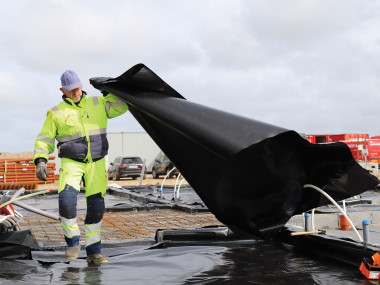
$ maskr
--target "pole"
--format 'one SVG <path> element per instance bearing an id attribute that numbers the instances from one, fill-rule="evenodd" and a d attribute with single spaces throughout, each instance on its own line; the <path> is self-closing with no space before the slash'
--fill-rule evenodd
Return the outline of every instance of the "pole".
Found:
<path id="1" fill-rule="evenodd" d="M 369 242 L 369 222 L 368 220 L 364 220 L 362 221 L 363 231 L 363 244 L 365 245 L 369 244 L 370 240 Z"/>
<path id="2" fill-rule="evenodd" d="M 13 204 L 19 207 L 24 208 L 24 209 L 35 213 L 55 220 L 60 220 L 60 218 L 59 216 L 52 213 L 49 213 L 45 211 L 35 208 L 22 202 L 18 201 L 14 201 Z"/>
<path id="3" fill-rule="evenodd" d="M 142 182 L 145 174 L 146 164 L 146 159 L 144 159 L 143 162 L 143 166 L 141 170 L 140 176 L 139 185 L 142 185 Z"/>
<path id="4" fill-rule="evenodd" d="M 305 213 L 304 215 L 305 221 L 305 226 L 304 224 L 305 230 L 306 232 L 310 232 L 311 231 L 310 222 L 310 215 L 309 213 Z"/>

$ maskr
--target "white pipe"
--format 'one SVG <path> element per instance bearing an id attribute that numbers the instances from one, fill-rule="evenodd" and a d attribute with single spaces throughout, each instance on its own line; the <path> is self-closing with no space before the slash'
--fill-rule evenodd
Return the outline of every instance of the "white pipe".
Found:
<path id="1" fill-rule="evenodd" d="M 14 211 L 14 215 L 12 214 L 4 216 L 3 215 L 1 219 L 0 217 L 0 224 L 2 224 L 8 229 L 18 230 L 20 229 L 19 224 L 18 224 L 21 219 L 20 216 L 22 217 L 23 216 L 16 211 Z"/>
<path id="2" fill-rule="evenodd" d="M 179 198 L 179 191 L 181 186 L 185 179 L 186 178 L 183 178 L 180 183 L 177 189 L 177 198 Z"/>
<path id="3" fill-rule="evenodd" d="M 179 180 L 180 175 L 181 176 L 180 172 L 177 176 L 176 181 L 174 187 L 174 193 L 173 194 L 174 198 L 177 198 L 176 195 L 177 184 Z"/>
<path id="4" fill-rule="evenodd" d="M 12 224 L 12 228 L 15 230 L 19 230 L 20 228 L 18 222 L 18 221 L 15 217 L 15 216 L 11 217 L 7 220 L 10 220 Z"/>
<path id="5" fill-rule="evenodd" d="M 60 218 L 59 216 L 52 213 L 47 212 L 33 207 L 24 203 L 19 201 L 14 201 L 13 204 L 19 207 L 24 208 L 24 209 L 35 213 L 55 220 L 60 220 Z"/>
<path id="6" fill-rule="evenodd" d="M 25 188 L 21 187 L 23 188 L 21 188 L 14 193 L 11 198 L 14 199 L 18 198 L 20 196 L 25 192 Z"/>
<path id="7" fill-rule="evenodd" d="M 12 227 L 16 227 L 18 225 L 18 221 L 16 219 L 14 215 L 9 215 L 7 221 L 11 223 Z"/>
<path id="8" fill-rule="evenodd" d="M 164 183 L 169 175 L 170 175 L 171 172 L 174 171 L 175 167 L 169 171 L 164 178 L 161 185 L 160 191 L 162 194 L 163 190 L 163 187 Z"/>
<path id="9" fill-rule="evenodd" d="M 7 229 L 11 229 L 12 228 L 12 224 L 8 221 L 8 218 L 6 219 L 3 221 L 2 220 L 2 224 L 6 227 L 7 231 L 10 231 Z"/>
<path id="10" fill-rule="evenodd" d="M 0 218 L 0 223 L 1 223 L 7 219 L 7 216 L 4 216 Z"/>
<path id="11" fill-rule="evenodd" d="M 312 213 L 311 220 L 312 231 L 315 231 L 315 222 L 314 224 L 315 219 L 314 221 L 315 215 L 315 209 L 312 209 Z"/>
<path id="12" fill-rule="evenodd" d="M 23 218 L 23 215 L 20 213 L 16 211 L 16 215 L 15 216 L 20 220 L 24 219 Z"/>
<path id="13" fill-rule="evenodd" d="M 18 226 L 17 222 L 13 220 L 14 216 L 12 215 L 8 215 L 1 218 L 0 223 L 4 225 L 6 228 L 8 232 L 9 230 L 7 229 L 13 229 Z"/>
<path id="14" fill-rule="evenodd" d="M 354 230 L 358 237 L 361 243 L 362 242 L 363 244 L 363 240 L 356 228 L 351 220 L 339 205 L 335 201 L 333 198 L 324 191 L 318 187 L 310 184 L 306 184 L 302 187 L 307 188 L 309 188 L 308 187 L 318 191 L 331 201 L 339 210 L 349 222 L 351 226 Z"/>

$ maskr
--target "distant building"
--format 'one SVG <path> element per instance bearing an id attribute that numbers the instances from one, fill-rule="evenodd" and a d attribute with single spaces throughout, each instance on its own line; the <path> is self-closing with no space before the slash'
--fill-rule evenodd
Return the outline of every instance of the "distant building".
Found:
<path id="1" fill-rule="evenodd" d="M 147 133 L 143 132 L 108 132 L 107 136 L 109 143 L 109 151 L 107 161 L 107 168 L 108 170 L 109 163 L 113 161 L 116 157 L 121 156 L 139 156 L 142 160 L 146 160 L 147 171 L 150 172 L 152 168 L 155 159 L 161 151 L 157 145 L 150 137 Z"/>

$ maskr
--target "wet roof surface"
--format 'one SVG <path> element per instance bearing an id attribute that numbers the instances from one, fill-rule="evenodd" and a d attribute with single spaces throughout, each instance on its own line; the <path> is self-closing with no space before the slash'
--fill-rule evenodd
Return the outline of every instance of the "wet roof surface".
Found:
<path id="1" fill-rule="evenodd" d="M 99 265 L 89 265 L 85 262 L 83 249 L 79 259 L 67 263 L 62 257 L 64 251 L 46 252 L 33 252 L 33 260 L 0 260 L 0 279 L 7 280 L 5 284 L 150 284 L 360 284 L 365 281 L 360 272 L 354 268 L 324 260 L 317 259 L 311 255 L 306 255 L 283 246 L 279 246 L 268 242 L 240 242 L 210 243 L 201 245 L 191 243 L 178 245 L 172 244 L 161 244 L 153 246 L 149 243 L 145 244 L 133 244 L 104 248 L 103 253 L 109 257 L 110 263 Z M 373 284 L 369 282 L 364 284 Z"/>
<path id="2" fill-rule="evenodd" d="M 319 257 L 311 252 L 295 250 L 292 246 L 267 241 L 236 239 L 207 239 L 199 240 L 197 236 L 185 234 L 185 239 L 180 241 L 165 239 L 161 241 L 153 240 L 157 229 L 191 229 L 222 224 L 208 211 L 198 211 L 195 207 L 191 211 L 174 209 L 176 204 L 187 204 L 191 206 L 195 203 L 198 208 L 203 203 L 191 194 L 191 189 L 183 190 L 182 201 L 172 201 L 173 188 L 168 187 L 164 192 L 165 203 L 157 202 L 160 193 L 151 189 L 131 189 L 127 187 L 113 195 L 106 195 L 106 206 L 109 211 L 104 216 L 102 232 L 103 245 L 103 254 L 109 257 L 110 263 L 99 265 L 88 265 L 85 260 L 85 251 L 83 245 L 78 259 L 70 262 L 63 259 L 64 247 L 62 230 L 59 222 L 23 211 L 25 218 L 21 229 L 30 229 L 36 239 L 45 250 L 32 252 L 33 260 L 16 260 L 0 259 L 0 279 L 3 284 L 157 284 L 358 284 L 362 282 L 366 284 L 379 284 L 365 279 L 356 267 Z M 26 201 L 35 207 L 57 213 L 57 195 L 47 195 Z M 83 225 L 85 210 L 85 198 L 82 192 L 78 197 L 79 213 L 78 217 L 79 225 Z M 157 203 L 147 203 L 140 197 L 155 198 Z M 131 195 L 141 198 L 136 201 Z M 164 204 L 166 209 L 159 206 Z"/>

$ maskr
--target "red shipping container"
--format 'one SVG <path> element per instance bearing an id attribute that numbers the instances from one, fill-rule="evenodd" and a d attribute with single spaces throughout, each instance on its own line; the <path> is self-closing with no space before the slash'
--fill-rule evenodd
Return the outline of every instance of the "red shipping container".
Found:
<path id="1" fill-rule="evenodd" d="M 346 143 L 350 149 L 354 159 L 364 161 L 377 162 L 380 154 L 380 144 L 379 149 L 375 142 L 370 142 L 370 146 L 368 146 L 367 142 L 369 139 L 369 134 L 321 134 L 319 135 L 307 135 L 308 141 L 312 143 L 320 143 L 341 142 Z M 380 135 L 379 137 L 379 144 L 380 142 Z"/>
<path id="2" fill-rule="evenodd" d="M 369 139 L 366 141 L 367 143 L 368 156 L 367 161 L 370 162 L 374 162 L 378 163 L 380 160 L 379 161 L 380 153 L 380 139 Z"/>
<path id="3" fill-rule="evenodd" d="M 349 148 L 351 152 L 354 159 L 364 161 L 365 159 L 365 155 L 362 150 L 366 148 L 366 141 L 358 141 L 360 142 L 354 141 L 340 141 L 346 144 Z"/>
<path id="4" fill-rule="evenodd" d="M 349 141 L 363 141 L 369 139 L 369 135 L 367 134 L 335 134 L 333 135 L 329 135 L 330 139 L 330 142 Z"/>

